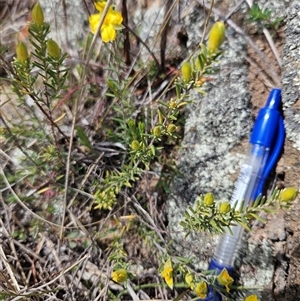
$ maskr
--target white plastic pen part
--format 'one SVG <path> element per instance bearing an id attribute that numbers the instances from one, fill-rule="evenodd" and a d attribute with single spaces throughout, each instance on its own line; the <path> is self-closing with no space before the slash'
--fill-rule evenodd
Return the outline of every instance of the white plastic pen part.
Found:
<path id="1" fill-rule="evenodd" d="M 248 206 L 253 199 L 265 165 L 268 157 L 269 149 L 259 145 L 251 145 L 250 153 L 244 164 L 242 165 L 240 174 L 238 179 L 230 202 L 232 206 L 238 201 L 236 208 L 238 210 L 244 200 L 244 208 Z M 236 251 L 244 229 L 241 225 L 231 226 L 232 235 L 229 232 L 222 236 L 213 257 L 219 264 L 226 266 L 233 266 L 235 258 Z"/>

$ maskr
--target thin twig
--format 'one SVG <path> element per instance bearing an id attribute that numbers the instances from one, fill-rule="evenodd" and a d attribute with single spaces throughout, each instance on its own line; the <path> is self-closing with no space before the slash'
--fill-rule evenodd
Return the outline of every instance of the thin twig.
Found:
<path id="1" fill-rule="evenodd" d="M 7 271 L 10 276 L 12 282 L 17 293 L 20 291 L 20 288 L 16 279 L 8 261 L 2 247 L 2 245 L 0 245 L 0 256 L 4 265 L 5 266 Z"/>

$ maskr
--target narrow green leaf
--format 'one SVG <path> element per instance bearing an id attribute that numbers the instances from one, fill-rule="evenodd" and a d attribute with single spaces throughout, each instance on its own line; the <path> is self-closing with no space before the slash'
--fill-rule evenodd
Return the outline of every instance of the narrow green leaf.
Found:
<path id="1" fill-rule="evenodd" d="M 91 150 L 93 149 L 93 148 L 89 140 L 89 139 L 81 126 L 77 126 L 76 128 L 77 132 L 77 134 L 82 144 L 83 145 L 87 147 Z"/>
<path id="2" fill-rule="evenodd" d="M 266 220 L 263 218 L 254 213 L 248 213 L 257 220 L 264 224 L 266 223 Z"/>

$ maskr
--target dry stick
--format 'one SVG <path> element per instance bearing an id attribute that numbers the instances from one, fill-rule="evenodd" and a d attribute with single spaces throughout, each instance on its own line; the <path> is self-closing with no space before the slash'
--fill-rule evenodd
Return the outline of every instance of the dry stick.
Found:
<path id="1" fill-rule="evenodd" d="M 165 6 L 168 13 L 168 14 L 164 23 L 163 29 L 161 35 L 160 48 L 161 66 L 161 71 L 164 72 L 165 72 L 166 58 L 165 58 L 167 42 L 167 36 L 169 29 L 169 25 L 171 16 L 171 12 L 174 12 L 171 9 L 171 5 L 173 0 L 167 0 Z M 174 9 L 175 6 L 173 6 L 173 10 Z"/>
<path id="2" fill-rule="evenodd" d="M 259 50 L 257 46 L 251 38 L 246 34 L 244 30 L 231 20 L 229 18 L 227 21 L 225 17 L 218 9 L 214 8 L 211 10 L 222 19 L 238 33 L 239 33 L 246 42 L 250 45 L 259 56 L 265 68 L 265 72 L 273 79 L 275 85 L 279 87 L 281 86 L 280 79 L 276 73 L 271 66 L 271 64 L 262 51 Z M 198 4 L 202 6 L 203 4 L 198 0 L 197 0 Z M 205 7 L 207 8 L 207 4 L 203 6 Z"/>
<path id="3" fill-rule="evenodd" d="M 268 29 L 264 26 L 263 27 L 263 32 L 275 57 L 277 61 L 280 68 L 281 68 L 282 64 L 282 62 L 280 58 L 279 54 L 272 38 Z M 254 2 L 250 0 L 246 0 L 247 3 L 250 8 L 252 7 L 253 3 Z"/>
<path id="4" fill-rule="evenodd" d="M 59 251 L 63 237 L 64 232 L 64 228 L 65 218 L 67 206 L 67 201 L 69 180 L 70 166 L 73 142 L 74 135 L 77 117 L 78 112 L 79 102 L 83 95 L 83 85 L 86 74 L 86 70 L 90 57 L 91 52 L 96 42 L 96 40 L 99 36 L 99 33 L 109 8 L 112 0 L 108 0 L 106 4 L 99 23 L 98 27 L 94 36 L 87 54 L 86 63 L 84 64 L 84 68 L 82 72 L 82 76 L 81 81 L 79 87 L 79 93 L 78 98 L 75 99 L 74 109 L 74 113 L 71 130 L 69 142 L 69 147 L 67 160 L 66 164 L 65 183 L 65 187 L 63 203 L 63 211 L 59 238 L 58 249 L 58 255 Z"/>
<path id="5" fill-rule="evenodd" d="M 214 3 L 214 0 L 212 0 L 211 4 L 210 4 L 208 16 L 206 19 L 206 20 L 203 32 L 201 39 L 200 44 L 202 44 L 205 36 L 205 32 L 209 22 L 210 18 Z M 204 0 L 203 2 L 203 6 L 207 8 L 207 6 L 204 6 Z M 189 56 L 189 60 L 191 57 L 192 56 Z M 194 51 L 192 55 L 195 53 Z"/>
<path id="6" fill-rule="evenodd" d="M 24 282 L 26 282 L 26 276 L 23 269 L 18 257 L 17 252 L 15 247 L 14 242 L 12 238 L 11 229 L 8 229 L 8 231 L 3 223 L 2 219 L 0 219 L 0 223 L 5 237 L 6 236 L 9 242 L 10 247 L 16 261 L 16 265 L 17 267 L 20 271 Z M 2 198 L 2 195 L 1 197 L 1 201 L 3 208 L 6 207 Z M 9 221 L 7 218 L 7 223 L 9 223 Z M 5 209 L 5 213 L 7 213 L 6 211 Z M 9 226 L 8 228 L 10 228 Z"/>
<path id="7" fill-rule="evenodd" d="M 160 67 L 160 65 L 157 59 L 154 54 L 150 49 L 146 43 L 134 32 L 131 28 L 124 23 L 123 25 L 124 25 L 126 29 L 130 31 L 130 32 L 146 49 L 154 60 L 158 68 Z"/>
<path id="8" fill-rule="evenodd" d="M 263 33 L 264 33 L 267 40 L 271 49 L 272 50 L 275 57 L 278 63 L 278 65 L 280 68 L 281 70 L 282 65 L 282 61 L 280 57 L 276 47 L 270 34 L 269 30 L 264 27 L 263 29 Z"/>
<path id="9" fill-rule="evenodd" d="M 158 41 L 159 38 L 162 34 L 165 29 L 165 28 L 168 24 L 172 14 L 176 6 L 179 2 L 179 0 L 176 0 L 169 9 L 166 13 L 166 16 L 164 22 L 161 27 L 153 44 L 153 48 L 155 46 Z M 168 8 L 168 7 L 169 6 L 165 7 Z"/>
<path id="10" fill-rule="evenodd" d="M 232 14 L 236 13 L 237 11 L 243 3 L 245 0 L 241 0 L 241 1 L 237 3 L 237 5 L 226 14 L 225 18 L 226 20 L 230 18 Z"/>
<path id="11" fill-rule="evenodd" d="M 16 279 L 8 261 L 4 252 L 2 248 L 2 245 L 0 245 L 0 257 L 4 260 L 2 260 L 7 271 L 10 276 L 12 282 L 17 293 L 19 293 L 20 289 L 20 288 Z"/>
<path id="12" fill-rule="evenodd" d="M 124 32 L 124 51 L 125 63 L 128 67 L 129 66 L 131 65 L 130 48 L 131 48 L 129 36 L 129 32 L 126 28 L 126 30 L 122 32 Z M 122 0 L 122 11 L 123 23 L 128 24 L 128 15 L 127 6 L 127 2 L 126 0 Z"/>

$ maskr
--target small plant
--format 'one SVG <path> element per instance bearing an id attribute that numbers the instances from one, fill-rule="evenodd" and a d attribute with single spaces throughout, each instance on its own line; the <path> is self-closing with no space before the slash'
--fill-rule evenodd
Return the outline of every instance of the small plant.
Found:
<path id="1" fill-rule="evenodd" d="M 248 12 L 249 16 L 247 20 L 252 23 L 256 23 L 260 25 L 258 26 L 265 27 L 271 29 L 276 33 L 276 31 L 279 27 L 284 19 L 284 17 L 277 17 L 274 19 L 272 19 L 272 11 L 266 8 L 265 10 L 261 9 L 257 3 L 254 3 Z"/>
<path id="2" fill-rule="evenodd" d="M 243 201 L 237 208 L 238 201 L 232 206 L 227 202 L 221 202 L 219 203 L 215 202 L 213 195 L 209 193 L 203 196 L 197 198 L 193 207 L 191 205 L 185 212 L 185 219 L 180 223 L 181 225 L 187 233 L 187 235 L 191 232 L 207 231 L 211 233 L 219 234 L 223 234 L 227 231 L 231 232 L 231 226 L 238 224 L 250 231 L 249 223 L 253 218 L 258 220 L 263 223 L 267 222 L 258 215 L 262 212 L 273 213 L 281 209 L 288 209 L 297 196 L 297 188 L 291 187 L 280 191 L 275 189 L 269 198 L 258 196 L 253 205 L 245 208 Z"/>

